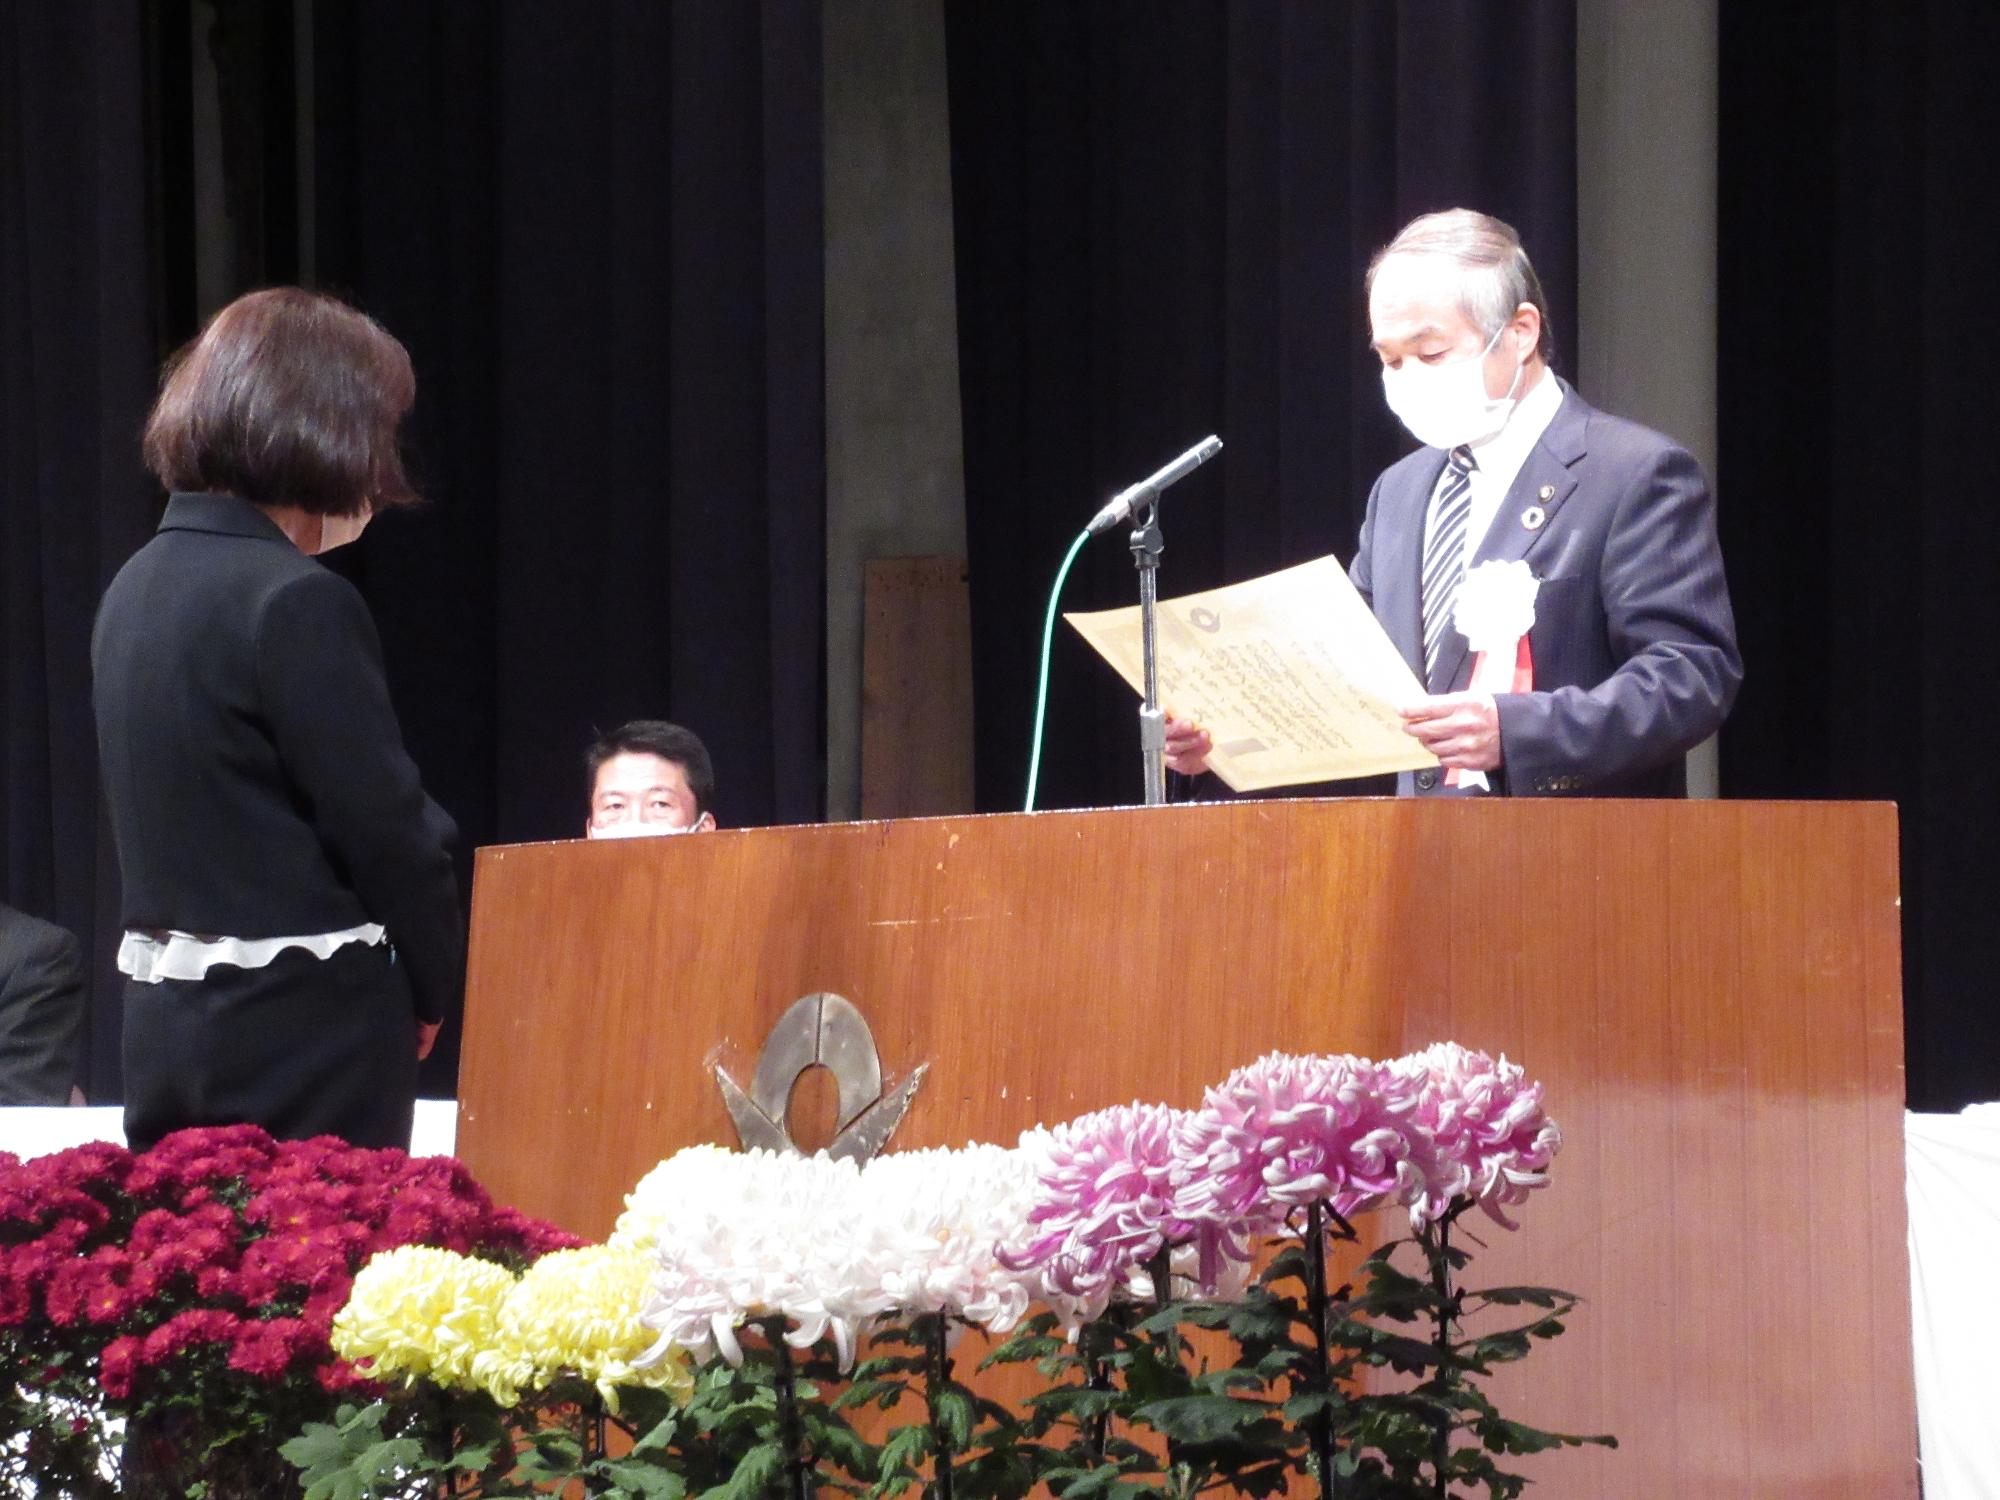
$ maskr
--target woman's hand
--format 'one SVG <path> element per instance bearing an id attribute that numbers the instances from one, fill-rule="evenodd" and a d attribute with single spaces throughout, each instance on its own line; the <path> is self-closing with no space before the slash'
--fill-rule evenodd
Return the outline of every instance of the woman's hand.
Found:
<path id="1" fill-rule="evenodd" d="M 422 1061 L 430 1055 L 442 1026 L 442 1022 L 428 1022 L 418 1021 L 417 1027 L 416 1055 L 418 1060 Z"/>

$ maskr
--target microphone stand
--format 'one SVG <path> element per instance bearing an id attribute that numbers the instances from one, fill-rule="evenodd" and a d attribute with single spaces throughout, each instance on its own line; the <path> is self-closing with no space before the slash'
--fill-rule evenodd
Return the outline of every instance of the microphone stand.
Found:
<path id="1" fill-rule="evenodd" d="M 1139 717 L 1145 805 L 1156 806 L 1165 804 L 1164 716 L 1159 704 L 1157 669 L 1157 571 L 1164 544 L 1159 521 L 1159 493 L 1155 491 L 1148 494 L 1141 509 L 1134 507 L 1135 526 L 1130 535 L 1130 546 L 1139 578 L 1144 691 Z"/>

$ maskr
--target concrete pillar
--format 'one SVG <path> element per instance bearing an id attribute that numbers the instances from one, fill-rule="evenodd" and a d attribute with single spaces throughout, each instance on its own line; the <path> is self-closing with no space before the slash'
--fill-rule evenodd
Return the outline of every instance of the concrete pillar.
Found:
<path id="1" fill-rule="evenodd" d="M 1716 193 L 1719 0 L 1577 0 L 1579 305 L 1572 324 L 1579 389 L 1595 404 L 1659 430 L 1684 443 L 1722 487 L 1728 476 L 1716 476 Z M 1713 740 L 1689 755 L 1690 795 L 1714 796 L 1718 786 Z"/>
<path id="2" fill-rule="evenodd" d="M 823 12 L 827 615 L 828 817 L 852 818 L 859 804 L 860 688 L 863 566 L 870 556 L 964 554 L 966 544 L 958 371 L 948 105 L 942 0 L 826 0 Z"/>

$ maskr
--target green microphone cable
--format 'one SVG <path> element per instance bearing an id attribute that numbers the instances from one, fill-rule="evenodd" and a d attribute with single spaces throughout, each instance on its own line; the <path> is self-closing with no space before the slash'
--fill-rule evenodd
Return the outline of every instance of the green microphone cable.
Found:
<path id="1" fill-rule="evenodd" d="M 1024 811 L 1034 811 L 1045 719 L 1053 633 L 1060 595 L 1068 573 L 1092 532 L 1087 529 L 1079 533 L 1071 545 L 1058 571 L 1049 600 L 1042 639 L 1039 675 L 1030 762 Z"/>

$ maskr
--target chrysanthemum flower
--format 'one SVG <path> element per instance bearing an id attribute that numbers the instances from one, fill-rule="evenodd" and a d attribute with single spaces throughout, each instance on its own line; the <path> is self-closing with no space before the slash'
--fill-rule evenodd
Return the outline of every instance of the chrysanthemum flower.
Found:
<path id="1" fill-rule="evenodd" d="M 355 1278 L 346 1304 L 334 1319 L 331 1341 L 336 1352 L 366 1369 L 375 1378 L 403 1377 L 408 1382 L 424 1376 L 446 1385 L 470 1386 L 476 1356 L 495 1342 L 500 1305 L 515 1281 L 504 1267 L 445 1250 L 421 1246 L 407 1246 L 374 1255 Z"/>
<path id="2" fill-rule="evenodd" d="M 647 1180 L 648 1191 L 665 1203 L 665 1183 L 675 1195 L 668 1212 L 622 1230 L 640 1244 L 647 1233 L 655 1240 L 656 1268 L 642 1320 L 659 1335 L 646 1363 L 678 1346 L 703 1359 L 717 1352 L 733 1364 L 743 1357 L 735 1330 L 746 1322 L 776 1317 L 786 1320 L 785 1342 L 800 1349 L 833 1336 L 843 1364 L 852 1360 L 858 1325 L 886 1310 L 889 1302 L 870 1277 L 855 1273 L 859 1253 L 850 1237 L 861 1207 L 859 1168 L 849 1160 L 762 1151 L 731 1153 L 700 1146 L 667 1163 Z"/>
<path id="3" fill-rule="evenodd" d="M 999 1246 L 1020 1238 L 1035 1200 L 1035 1163 L 1022 1153 L 987 1143 L 956 1150 L 921 1150 L 889 1154 L 870 1161 L 860 1172 L 860 1218 L 841 1235 L 855 1251 L 841 1275 L 845 1285 L 832 1290 L 834 1302 L 884 1305 L 904 1313 L 944 1313 L 996 1333 L 1009 1331 L 1024 1315 L 1037 1283 L 1033 1273 L 1007 1264 L 999 1257 Z"/>
<path id="4" fill-rule="evenodd" d="M 473 1375 L 503 1405 L 514 1405 L 522 1388 L 545 1386 L 566 1373 L 593 1383 L 614 1414 L 619 1408 L 619 1386 L 644 1386 L 664 1390 L 682 1400 L 693 1390 L 688 1360 L 680 1350 L 641 1369 L 635 1363 L 652 1345 L 653 1335 L 639 1320 L 653 1266 L 651 1255 L 631 1245 L 606 1245 L 556 1251 L 531 1266 L 500 1305 L 495 1346 L 474 1358 Z"/>
<path id="5" fill-rule="evenodd" d="M 1203 1107 L 1190 1118 L 1181 1134 L 1174 1211 L 1188 1220 L 1267 1233 L 1281 1228 L 1293 1211 L 1318 1201 L 1345 1218 L 1388 1201 L 1409 1202 L 1423 1190 L 1423 1137 L 1413 1119 L 1419 1083 L 1406 1072 L 1356 1057 L 1273 1053 L 1240 1069 L 1206 1092 Z"/>
<path id="6" fill-rule="evenodd" d="M 1457 1200 L 1473 1200 L 1493 1219 L 1509 1229 L 1517 1227 L 1501 1210 L 1524 1201 L 1531 1191 L 1547 1184 L 1549 1167 L 1561 1145 L 1560 1131 L 1543 1110 L 1544 1087 L 1529 1081 L 1519 1066 L 1447 1041 L 1390 1065 L 1414 1085 L 1418 1101 L 1415 1117 L 1427 1136 L 1426 1189 L 1411 1202 L 1411 1221 L 1418 1228 L 1443 1216 Z"/>
<path id="7" fill-rule="evenodd" d="M 626 1207 L 617 1220 L 609 1243 L 627 1245 L 649 1252 L 656 1248 L 659 1225 L 677 1216 L 685 1206 L 711 1192 L 746 1159 L 745 1154 L 711 1144 L 701 1144 L 682 1149 L 650 1170 L 625 1198 Z"/>
<path id="8" fill-rule="evenodd" d="M 1019 1148 L 1036 1172 L 1037 1188 L 1024 1235 L 1002 1251 L 1008 1264 L 1041 1270 L 1047 1298 L 1068 1323 L 1100 1315 L 1114 1294 L 1151 1295 L 1147 1264 L 1165 1247 L 1200 1241 L 1202 1254 L 1181 1259 L 1181 1270 L 1193 1273 L 1202 1290 L 1213 1290 L 1227 1252 L 1243 1254 L 1218 1231 L 1219 1220 L 1192 1221 L 1174 1209 L 1176 1141 L 1188 1122 L 1187 1112 L 1161 1105 L 1136 1103 L 1095 1111 L 1055 1127 L 1024 1132 Z"/>

